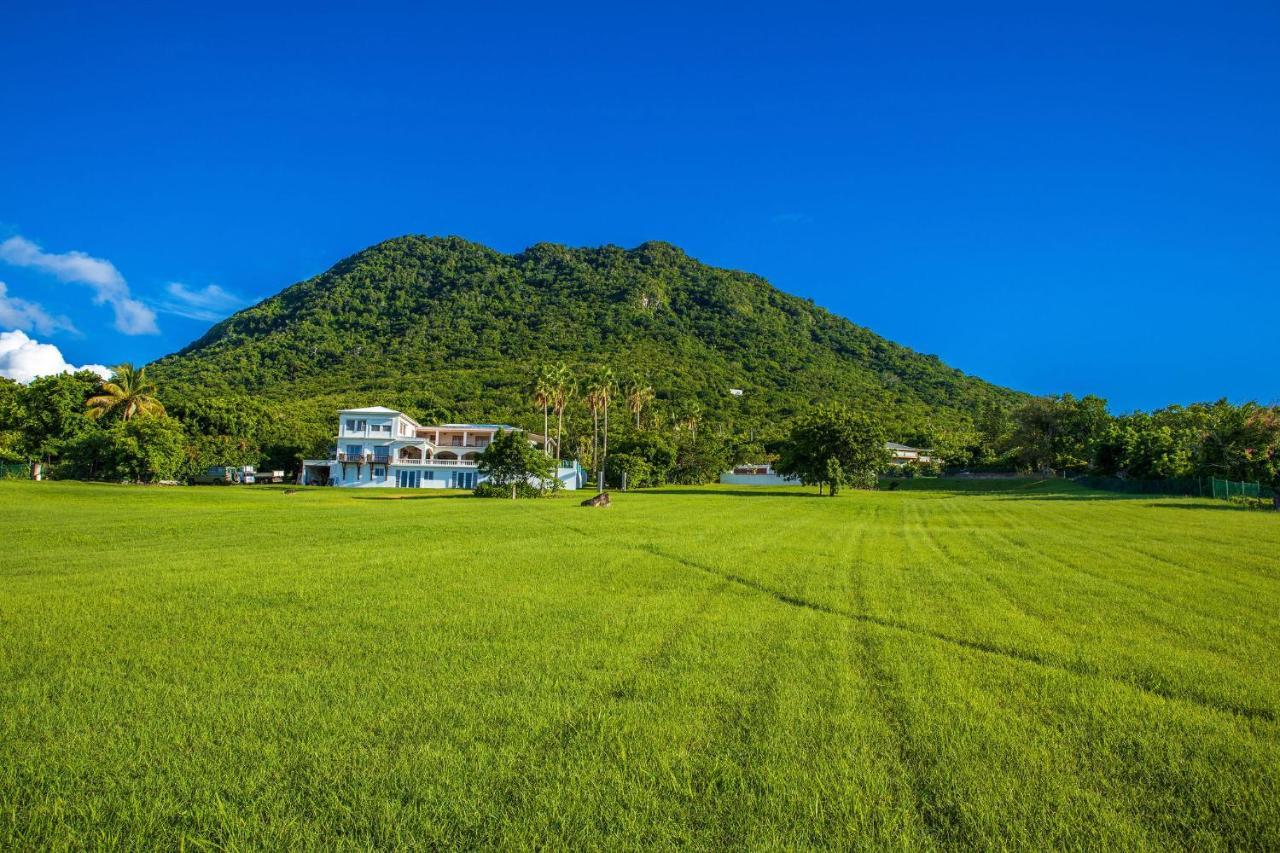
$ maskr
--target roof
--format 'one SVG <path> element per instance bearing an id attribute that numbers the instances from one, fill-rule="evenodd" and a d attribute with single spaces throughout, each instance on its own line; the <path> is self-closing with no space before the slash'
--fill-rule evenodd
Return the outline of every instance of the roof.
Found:
<path id="1" fill-rule="evenodd" d="M 904 451 L 918 451 L 921 449 L 898 443 L 892 442 L 886 442 L 886 449 Z"/>
<path id="2" fill-rule="evenodd" d="M 340 414 L 386 414 L 397 415 L 402 414 L 401 412 L 381 406 L 374 406 L 370 407 L 338 410 Z"/>
<path id="3" fill-rule="evenodd" d="M 433 428 L 447 429 L 479 429 L 512 430 L 516 428 L 506 424 L 466 423 L 446 423 Z"/>

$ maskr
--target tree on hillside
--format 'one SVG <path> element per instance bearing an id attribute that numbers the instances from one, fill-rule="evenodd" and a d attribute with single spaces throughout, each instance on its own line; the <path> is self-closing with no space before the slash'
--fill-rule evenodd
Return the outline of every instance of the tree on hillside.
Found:
<path id="1" fill-rule="evenodd" d="M 564 457 L 562 441 L 564 417 L 564 413 L 568 403 L 573 397 L 576 392 L 576 384 L 572 373 L 566 365 L 560 364 L 551 369 L 550 377 L 551 389 L 551 404 L 557 418 L 556 449 L 557 456 Z"/>
<path id="2" fill-rule="evenodd" d="M 549 426 L 549 409 L 554 393 L 554 378 L 551 370 L 545 367 L 540 367 L 534 377 L 532 389 L 532 399 L 535 405 L 541 407 L 544 419 L 543 444 L 544 455 L 550 455 Z"/>
<path id="3" fill-rule="evenodd" d="M 478 472 L 487 476 L 492 484 L 501 487 L 510 486 L 512 500 L 516 499 L 520 485 L 536 478 L 544 487 L 546 481 L 554 475 L 552 462 L 546 455 L 531 444 L 524 433 L 514 430 L 500 430 L 478 459 Z"/>
<path id="4" fill-rule="evenodd" d="M 796 420 L 782 448 L 776 471 L 787 476 L 796 476 L 807 485 L 818 485 L 820 495 L 823 485 L 828 485 L 830 495 L 836 495 L 842 485 L 870 486 L 889 460 L 884 430 L 878 422 L 864 414 L 851 412 L 841 404 L 820 407 Z"/>
<path id="5" fill-rule="evenodd" d="M 654 388 L 637 377 L 633 377 L 628 383 L 625 392 L 627 406 L 634 416 L 635 426 L 639 430 L 641 423 L 641 415 L 644 407 L 654 399 L 655 395 Z"/>
<path id="6" fill-rule="evenodd" d="M 690 431 L 696 440 L 698 427 L 702 414 L 702 406 L 697 399 L 686 399 L 678 405 L 675 420 L 677 425 Z"/>
<path id="7" fill-rule="evenodd" d="M 99 394 L 86 401 L 90 418 L 99 419 L 118 412 L 125 422 L 140 414 L 157 416 L 165 414 L 165 409 L 156 396 L 157 386 L 146 377 L 146 367 L 135 368 L 129 363 L 124 363 L 116 367 L 111 379 L 100 384 Z"/>

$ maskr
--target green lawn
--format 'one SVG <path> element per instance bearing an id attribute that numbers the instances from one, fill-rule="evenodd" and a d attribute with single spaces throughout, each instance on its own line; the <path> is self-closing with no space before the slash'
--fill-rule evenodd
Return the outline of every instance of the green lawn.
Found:
<path id="1" fill-rule="evenodd" d="M 568 499 L 509 502 L 424 493 L 254 488 L 141 488 L 63 483 L 0 483 L 0 849 L 63 847 L 726 847 L 1280 848 L 1280 515 L 1207 501 L 1106 495 L 1060 485 L 1017 483 L 966 489 L 918 482 L 897 490 L 818 499 L 801 490 L 678 489 L 617 495 L 614 508 L 591 511 Z"/>

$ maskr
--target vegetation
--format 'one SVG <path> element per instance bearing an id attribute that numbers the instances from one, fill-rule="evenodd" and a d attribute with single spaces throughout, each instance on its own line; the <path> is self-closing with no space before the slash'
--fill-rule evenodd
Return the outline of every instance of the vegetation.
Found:
<path id="1" fill-rule="evenodd" d="M 969 457 L 979 460 L 979 466 L 1065 473 L 1092 473 L 1146 480 L 1212 477 L 1280 485 L 1280 407 L 1253 404 L 1233 405 L 1223 400 L 1114 417 L 1107 413 L 1105 400 L 1090 396 L 1078 399 L 1066 394 L 1060 397 L 1029 398 L 1009 412 L 989 416 L 983 443 L 970 449 Z"/>
<path id="2" fill-rule="evenodd" d="M 571 455 L 581 436 L 592 434 L 592 413 L 574 385 L 586 386 L 597 366 L 639 376 L 653 391 L 652 399 L 626 397 L 633 427 L 647 412 L 652 425 L 687 420 L 699 435 L 707 425 L 730 436 L 758 433 L 831 398 L 878 415 L 889 433 L 905 440 L 936 433 L 970 435 L 974 413 L 986 405 L 1008 406 L 1022 397 L 946 367 L 937 358 L 912 352 L 798 298 L 781 293 L 759 277 L 703 265 L 667 243 L 647 243 L 635 248 L 572 249 L 543 243 L 511 256 L 457 238 L 402 237 L 376 245 L 220 323 L 186 349 L 148 366 L 171 412 L 252 401 L 281 413 L 245 436 L 260 445 L 311 457 L 328 446 L 336 409 L 379 402 L 424 419 L 503 421 L 534 430 L 543 428 L 541 404 L 530 405 L 531 365 L 564 365 L 551 400 L 562 456 Z M 743 397 L 730 396 L 729 388 L 745 389 Z M 294 467 L 273 455 L 275 467 Z"/>
<path id="3" fill-rule="evenodd" d="M 110 380 L 102 382 L 97 393 L 87 401 L 88 415 L 95 419 L 107 417 L 117 414 L 122 420 L 127 421 L 138 415 L 157 416 L 165 414 L 165 409 L 156 397 L 156 385 L 147 378 L 145 367 L 135 368 L 131 363 L 125 363 L 116 368 Z"/>
<path id="4" fill-rule="evenodd" d="M 1207 501 L 1125 497 L 1085 491 L 1060 480 L 970 484 L 917 478 L 893 492 L 848 491 L 830 500 L 799 488 L 752 492 L 720 487 L 615 494 L 613 512 L 592 513 L 567 500 L 481 502 L 422 492 L 321 489 L 142 489 L 79 483 L 0 483 L 0 507 L 9 519 L 0 576 L 0 848 L 19 850 L 96 846 L 164 848 L 686 848 L 1275 849 L 1280 846 L 1280 622 L 1280 517 Z"/>
<path id="5" fill-rule="evenodd" d="M 648 243 L 634 249 L 568 249 L 543 243 L 513 257 L 455 238 L 405 237 L 379 244 L 215 326 L 184 351 L 137 370 L 126 364 L 100 390 L 93 374 L 43 378 L 24 388 L 0 379 L 0 462 L 44 462 L 55 477 L 181 479 L 213 465 L 255 465 L 295 472 L 300 460 L 328 454 L 338 408 L 378 402 L 424 420 L 504 421 L 554 435 L 555 456 L 576 459 L 613 485 L 707 484 L 733 463 L 777 461 L 793 429 L 821 405 L 839 405 L 871 421 L 886 438 L 931 450 L 952 469 L 1046 472 L 1152 479 L 1218 477 L 1280 486 L 1280 408 L 1220 401 L 1114 417 L 1098 397 L 1029 397 L 981 382 L 896 345 L 747 274 L 707 267 L 666 244 Z M 869 465 L 830 454 L 805 467 L 809 482 L 840 485 L 870 482 Z M 174 422 L 127 431 L 118 423 L 165 414 Z M 181 428 L 186 436 L 182 462 L 174 468 L 169 437 Z M 898 469 L 904 475 L 939 473 L 925 466 Z M 155 454 L 143 447 L 141 434 L 162 444 Z M 630 417 L 610 418 L 614 404 L 624 404 Z"/>
<path id="6" fill-rule="evenodd" d="M 825 483 L 829 495 L 835 497 L 843 485 L 874 487 L 877 476 L 888 464 L 889 456 L 885 446 L 886 437 L 883 429 L 873 417 L 862 413 L 854 413 L 837 404 L 821 407 L 796 421 L 784 445 L 776 469 L 781 475 L 798 477 L 805 485 L 819 485 L 819 495 Z"/>
<path id="7" fill-rule="evenodd" d="M 491 442 L 479 456 L 477 468 L 480 474 L 488 478 L 489 483 L 477 486 L 477 495 L 487 495 L 492 490 L 482 487 L 488 485 L 499 494 L 509 488 L 511 500 L 517 498 L 519 484 L 528 484 L 531 479 L 536 479 L 542 488 L 555 476 L 555 463 L 547 457 L 545 451 L 534 446 L 523 432 L 516 430 L 499 430 Z"/>

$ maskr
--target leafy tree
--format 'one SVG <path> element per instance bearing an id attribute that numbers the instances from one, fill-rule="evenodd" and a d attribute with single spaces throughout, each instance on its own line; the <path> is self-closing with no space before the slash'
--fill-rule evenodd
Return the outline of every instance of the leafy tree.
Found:
<path id="1" fill-rule="evenodd" d="M 146 367 L 135 368 L 129 363 L 123 363 L 116 368 L 111 380 L 102 382 L 99 394 L 86 402 L 90 418 L 98 419 L 117 413 L 126 421 L 130 420 L 136 415 L 165 415 L 165 409 L 156 397 L 157 389 L 155 383 L 147 378 Z"/>
<path id="2" fill-rule="evenodd" d="M 186 460 L 187 438 L 181 424 L 174 419 L 161 415 L 119 421 L 111 427 L 110 431 L 116 459 L 117 470 L 123 478 L 141 482 L 176 479 Z"/>
<path id="3" fill-rule="evenodd" d="M 57 459 L 66 445 L 82 433 L 96 428 L 92 422 L 84 416 L 86 398 L 92 394 L 100 379 L 95 373 L 84 371 L 73 374 L 58 374 L 38 378 L 18 390 L 10 406 L 8 416 L 14 419 L 6 428 L 22 435 L 14 448 L 25 460 L 51 462 Z"/>
<path id="4" fill-rule="evenodd" d="M 1092 465 L 1100 443 L 1105 440 L 1110 418 L 1106 410 L 1106 400 L 1091 395 L 1078 399 L 1068 394 L 1057 397 L 1037 397 L 1027 399 L 1015 409 L 1011 416 L 1012 428 L 1004 439 L 1006 455 L 1019 467 L 1036 471 L 1085 469 Z"/>
<path id="5" fill-rule="evenodd" d="M 479 457 L 477 466 L 480 473 L 487 476 L 494 486 L 510 486 L 512 500 L 517 499 L 519 483 L 528 483 L 531 478 L 544 484 L 554 476 L 554 463 L 541 451 L 532 445 L 524 433 L 516 430 L 500 430 Z"/>
<path id="6" fill-rule="evenodd" d="M 700 436 L 692 433 L 678 433 L 675 439 L 675 459 L 668 475 L 669 482 L 691 485 L 715 482 L 720 474 L 730 466 L 730 446 L 715 436 L 704 433 Z"/>
<path id="7" fill-rule="evenodd" d="M 622 452 L 616 452 L 609 457 L 608 466 L 608 473 L 615 483 L 621 484 L 625 483 L 628 488 L 640 488 L 651 485 L 656 485 L 653 479 L 653 470 L 649 462 L 642 457 Z"/>
<path id="8" fill-rule="evenodd" d="M 81 433 L 66 446 L 57 476 L 85 479 L 125 480 L 139 482 L 178 479 L 188 460 L 187 435 L 179 422 L 166 416 L 151 416 L 116 421 L 105 429 L 92 429 Z"/>
<path id="9" fill-rule="evenodd" d="M 887 465 L 889 458 L 884 430 L 878 422 L 864 414 L 852 412 L 839 403 L 818 408 L 796 420 L 784 445 L 775 470 L 784 475 L 795 476 L 808 485 L 828 486 L 833 496 L 842 485 L 873 485 L 875 475 Z"/>

